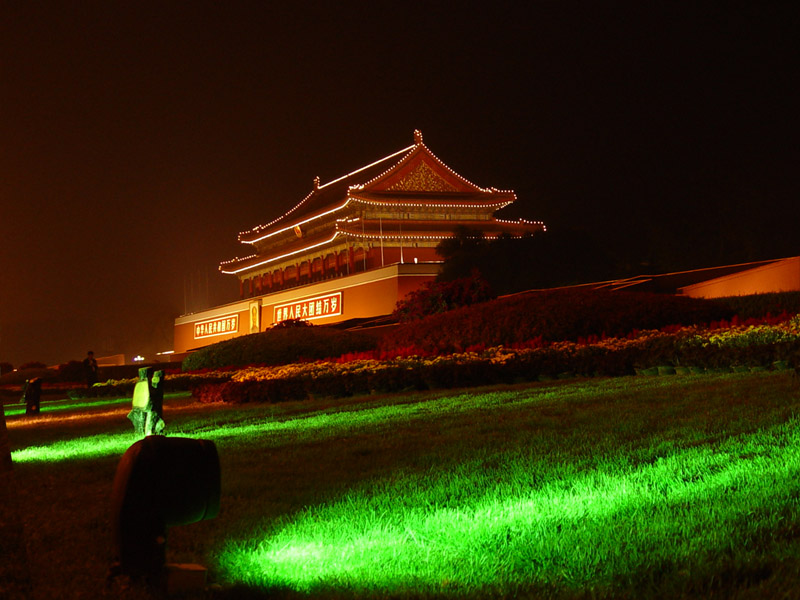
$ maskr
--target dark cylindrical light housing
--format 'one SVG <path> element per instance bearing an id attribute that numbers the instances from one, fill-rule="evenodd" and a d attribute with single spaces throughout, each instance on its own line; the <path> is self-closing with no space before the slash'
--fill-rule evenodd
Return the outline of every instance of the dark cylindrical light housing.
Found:
<path id="1" fill-rule="evenodd" d="M 220 468 L 216 447 L 212 441 L 158 436 L 149 436 L 132 445 L 124 454 L 118 466 L 112 489 L 112 525 L 114 537 L 114 552 L 119 571 L 133 577 L 144 576 L 151 580 L 162 576 L 165 564 L 167 527 L 191 523 L 213 518 L 218 514 L 220 494 Z"/>

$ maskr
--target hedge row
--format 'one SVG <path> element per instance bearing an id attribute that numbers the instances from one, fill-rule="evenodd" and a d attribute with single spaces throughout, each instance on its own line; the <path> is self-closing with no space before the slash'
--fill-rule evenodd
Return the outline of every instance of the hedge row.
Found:
<path id="1" fill-rule="evenodd" d="M 427 352 L 458 352 L 474 346 L 514 345 L 536 339 L 549 342 L 566 340 L 573 341 L 595 337 L 624 336 L 636 330 L 659 329 L 668 326 L 703 324 L 732 318 L 734 314 L 730 308 L 712 301 L 676 296 L 619 291 L 565 289 L 523 293 L 430 316 L 420 321 L 400 325 L 381 339 L 380 348 L 385 351 L 410 347 L 419 348 Z"/>
<path id="2" fill-rule="evenodd" d="M 215 369 L 253 364 L 275 365 L 337 357 L 350 352 L 362 352 L 375 348 L 377 344 L 375 336 L 369 333 L 344 331 L 325 327 L 300 327 L 296 328 L 276 329 L 254 334 L 243 336 L 217 343 L 192 353 L 183 362 L 183 371 L 194 371 L 204 369 Z"/>
<path id="3" fill-rule="evenodd" d="M 720 298 L 716 301 L 725 306 L 741 319 L 761 318 L 770 315 L 776 316 L 783 314 L 791 315 L 800 313 L 800 292 L 778 292 Z"/>
<path id="4" fill-rule="evenodd" d="M 188 373 L 177 373 L 167 372 L 163 382 L 164 393 L 172 393 L 189 391 L 201 385 L 213 385 L 229 381 L 233 375 L 234 371 L 210 371 L 212 372 Z M 104 382 L 96 384 L 90 388 L 80 387 L 68 391 L 68 396 L 73 399 L 97 397 L 132 397 L 135 385 L 139 380 L 139 377 L 123 379 L 110 379 Z"/>
<path id="5" fill-rule="evenodd" d="M 294 374 L 287 368 L 277 374 L 267 369 L 257 370 L 224 384 L 199 386 L 193 390 L 193 395 L 202 402 L 275 402 L 321 396 L 344 396 L 379 392 L 388 393 L 404 390 L 439 389 L 560 378 L 571 376 L 617 376 L 673 370 L 675 366 L 692 371 L 772 368 L 777 364 L 797 367 L 800 363 L 800 334 L 769 328 L 750 328 L 733 334 L 693 335 L 691 331 L 674 334 L 652 332 L 634 339 L 613 339 L 594 344 L 559 343 L 532 349 L 517 350 L 494 348 L 479 354 L 468 353 L 432 358 L 399 358 L 393 361 L 363 361 L 346 364 L 328 363 L 298 366 Z M 740 335 L 747 343 L 739 343 Z"/>

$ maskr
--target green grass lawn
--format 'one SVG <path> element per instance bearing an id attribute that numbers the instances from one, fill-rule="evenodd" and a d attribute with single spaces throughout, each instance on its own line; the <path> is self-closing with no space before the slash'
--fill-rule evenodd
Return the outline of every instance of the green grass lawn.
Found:
<path id="1" fill-rule="evenodd" d="M 800 597 L 800 389 L 786 373 L 764 373 L 580 380 L 451 391 L 242 406 L 200 405 L 179 394 L 165 400 L 167 433 L 214 440 L 219 450 L 222 470 L 222 509 L 217 519 L 169 530 L 168 561 L 205 563 L 223 598 L 260 597 L 540 597 L 563 598 Z M 126 416 L 129 402 L 44 406 L 37 420 L 13 413 L 7 419 L 32 571 L 40 598 L 146 598 L 144 590 L 104 584 L 110 551 L 109 494 L 118 459 L 134 439 Z"/>

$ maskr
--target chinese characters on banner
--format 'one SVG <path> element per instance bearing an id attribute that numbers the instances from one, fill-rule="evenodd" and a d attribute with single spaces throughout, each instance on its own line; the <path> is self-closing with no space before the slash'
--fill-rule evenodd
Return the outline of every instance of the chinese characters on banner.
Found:
<path id="1" fill-rule="evenodd" d="M 342 291 L 330 294 L 296 301 L 289 303 L 274 306 L 274 324 L 289 319 L 293 319 L 312 320 L 332 316 L 337 316 L 342 314 Z"/>
<path id="2" fill-rule="evenodd" d="M 239 314 L 234 314 L 210 320 L 199 322 L 194 324 L 194 339 L 198 339 L 221 335 L 234 333 L 238 332 L 239 326 Z"/>

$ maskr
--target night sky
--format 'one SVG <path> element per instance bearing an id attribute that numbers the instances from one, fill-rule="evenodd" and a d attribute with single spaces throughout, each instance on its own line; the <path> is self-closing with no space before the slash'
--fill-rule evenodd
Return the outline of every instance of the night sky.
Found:
<path id="1" fill-rule="evenodd" d="M 516 190 L 518 201 L 505 215 L 545 221 L 550 231 L 580 230 L 613 248 L 638 273 L 800 255 L 798 44 L 800 25 L 796 3 L 732 2 L 576 2 L 486 3 L 471 10 L 457 3 L 307 3 L 225 2 L 8 2 L 0 15 L 0 361 L 56 363 L 95 354 L 152 355 L 172 348 L 172 319 L 186 311 L 237 299 L 237 279 L 217 273 L 218 263 L 246 253 L 236 234 L 280 216 L 309 192 L 315 175 L 324 183 L 413 143 L 413 129 L 421 129 L 428 147 L 450 167 L 478 185 Z"/>

